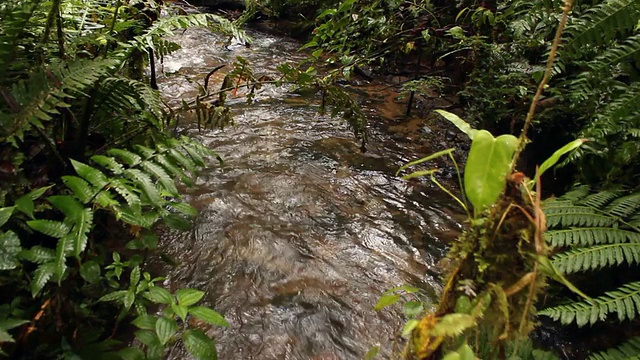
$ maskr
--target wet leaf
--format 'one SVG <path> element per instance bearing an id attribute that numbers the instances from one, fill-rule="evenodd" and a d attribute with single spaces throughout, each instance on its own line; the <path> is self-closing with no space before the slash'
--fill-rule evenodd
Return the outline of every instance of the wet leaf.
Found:
<path id="1" fill-rule="evenodd" d="M 179 305 L 188 306 L 192 305 L 196 303 L 201 300 L 205 293 L 203 291 L 192 289 L 178 289 L 175 294 Z"/>
<path id="2" fill-rule="evenodd" d="M 97 283 L 100 279 L 100 275 L 101 271 L 100 267 L 95 261 L 91 260 L 82 264 L 80 268 L 80 273 L 83 279 L 89 283 L 93 284 Z"/>
<path id="3" fill-rule="evenodd" d="M 200 360 L 217 360 L 217 354 L 214 341 L 201 331 L 196 329 L 191 329 L 183 332 L 183 340 L 185 347 L 191 355 Z"/>
<path id="4" fill-rule="evenodd" d="M 395 303 L 400 299 L 400 295 L 396 294 L 393 294 L 389 295 L 385 295 L 381 297 L 376 305 L 375 304 L 374 310 L 379 311 L 385 308 L 386 307 L 391 305 Z"/>
<path id="5" fill-rule="evenodd" d="M 475 135 L 478 130 L 472 128 L 470 124 L 458 116 L 450 112 L 443 110 L 435 110 L 435 112 L 442 116 L 454 125 L 460 130 L 464 133 L 473 141 Z"/>
<path id="6" fill-rule="evenodd" d="M 465 191 L 469 200 L 473 205 L 476 216 L 494 203 L 505 189 L 507 176 L 510 171 L 514 153 L 517 147 L 518 142 L 517 138 L 511 135 L 502 135 L 496 138 L 487 131 L 481 130 L 475 133 L 465 169 L 464 180 Z"/>
<path id="7" fill-rule="evenodd" d="M 217 312 L 209 308 L 201 306 L 196 306 L 189 309 L 189 313 L 190 313 L 197 318 L 211 324 L 224 327 L 228 327 L 229 323 L 225 320 L 223 316 Z"/>
<path id="8" fill-rule="evenodd" d="M 164 317 L 160 317 L 156 322 L 155 329 L 157 335 L 162 345 L 166 345 L 173 335 L 177 332 L 178 328 L 175 320 Z"/>

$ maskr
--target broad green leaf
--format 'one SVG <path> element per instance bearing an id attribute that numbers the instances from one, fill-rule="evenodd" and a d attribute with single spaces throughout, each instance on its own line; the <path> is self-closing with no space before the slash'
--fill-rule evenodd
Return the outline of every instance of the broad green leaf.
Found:
<path id="1" fill-rule="evenodd" d="M 420 159 L 412 161 L 402 166 L 397 170 L 395 175 L 397 176 L 400 172 L 408 168 L 442 156 L 451 154 L 455 149 L 456 148 L 448 148 L 450 149 L 443 150 L 430 155 Z"/>
<path id="2" fill-rule="evenodd" d="M 141 273 L 140 266 L 136 266 L 131 270 L 130 277 L 130 288 L 131 288 L 135 287 L 138 283 L 140 279 Z"/>
<path id="3" fill-rule="evenodd" d="M 160 344 L 160 342 L 155 332 L 156 331 L 143 330 L 139 330 L 134 332 L 135 337 L 143 344 L 149 346 L 151 346 L 155 344 Z"/>
<path id="4" fill-rule="evenodd" d="M 139 348 L 137 347 L 129 347 L 117 351 L 116 354 L 118 356 L 123 360 L 143 360 L 145 359 L 145 355 L 143 351 Z"/>
<path id="5" fill-rule="evenodd" d="M 538 175 L 542 175 L 550 168 L 557 164 L 561 157 L 570 152 L 576 149 L 582 145 L 588 139 L 577 139 L 565 145 L 561 148 L 557 150 L 546 160 L 543 163 L 538 170 Z"/>
<path id="6" fill-rule="evenodd" d="M 225 320 L 223 316 L 217 312 L 207 307 L 200 306 L 196 306 L 189 309 L 189 313 L 195 317 L 210 324 L 219 326 L 224 327 L 228 327 L 229 323 Z"/>
<path id="7" fill-rule="evenodd" d="M 202 291 L 194 289 L 178 289 L 175 294 L 179 305 L 188 306 L 192 305 L 196 303 L 201 300 L 205 293 Z"/>
<path id="8" fill-rule="evenodd" d="M 125 294 L 123 298 L 123 305 L 124 309 L 128 311 L 131 307 L 135 301 L 135 293 L 134 289 L 130 289 L 126 291 L 125 290 Z"/>
<path id="9" fill-rule="evenodd" d="M 172 229 L 183 231 L 187 231 L 193 229 L 193 223 L 188 219 L 178 214 L 174 213 L 170 213 L 163 217 L 164 223 Z"/>
<path id="10" fill-rule="evenodd" d="M 0 208 L 0 226 L 2 226 L 8 221 L 12 214 L 15 208 L 15 206 L 10 206 L 12 207 L 6 207 Z"/>
<path id="11" fill-rule="evenodd" d="M 198 214 L 197 210 L 187 203 L 181 202 L 170 202 L 170 206 L 177 210 L 178 211 L 186 215 L 193 216 L 199 215 Z"/>
<path id="12" fill-rule="evenodd" d="M 153 302 L 159 304 L 172 304 L 174 301 L 173 296 L 166 289 L 156 286 L 151 287 L 146 295 L 147 298 Z"/>
<path id="13" fill-rule="evenodd" d="M 166 345 L 173 335 L 177 332 L 178 328 L 175 320 L 162 316 L 156 321 L 155 330 L 158 337 L 162 345 Z"/>
<path id="14" fill-rule="evenodd" d="M 0 343 L 4 343 L 8 342 L 12 343 L 15 342 L 15 341 L 11 335 L 6 331 L 4 329 L 0 329 Z M 2 355 L 4 355 L 3 353 Z"/>
<path id="15" fill-rule="evenodd" d="M 99 190 L 91 186 L 88 182 L 83 179 L 79 177 L 73 176 L 63 176 L 62 179 L 64 183 L 82 203 L 86 204 L 92 199 Z"/>
<path id="16" fill-rule="evenodd" d="M 183 332 L 183 340 L 185 347 L 191 355 L 200 360 L 217 360 L 217 354 L 214 341 L 208 337 L 205 333 L 200 330 L 195 329 L 191 329 Z"/>
<path id="17" fill-rule="evenodd" d="M 30 219 L 35 219 L 34 214 L 35 207 L 34 202 L 29 196 L 25 195 L 16 200 L 15 204 L 15 208 L 19 211 L 27 215 Z"/>
<path id="18" fill-rule="evenodd" d="M 506 183 L 506 178 L 510 171 L 514 153 L 517 147 L 518 142 L 517 138 L 511 135 L 502 135 L 496 138 L 484 129 L 476 132 L 474 139 L 472 143 L 464 173 L 464 183 L 466 195 L 473 205 L 476 216 L 494 203 L 505 189 Z"/>
<path id="19" fill-rule="evenodd" d="M 435 326 L 431 329 L 430 334 L 433 336 L 440 337 L 438 336 L 447 337 L 456 336 L 462 334 L 463 331 L 476 325 L 476 322 L 474 317 L 470 315 L 453 313 L 454 314 L 448 314 L 442 317 Z"/>
<path id="20" fill-rule="evenodd" d="M 400 295 L 396 294 L 391 294 L 389 295 L 384 295 L 379 299 L 378 303 L 374 306 L 374 310 L 378 311 L 397 302 L 400 298 Z"/>
<path id="21" fill-rule="evenodd" d="M 415 319 L 410 319 L 405 325 L 403 328 L 402 335 L 403 337 L 408 338 L 408 336 L 412 333 L 413 329 L 418 326 L 419 322 L 419 320 Z"/>
<path id="22" fill-rule="evenodd" d="M 80 268 L 80 274 L 83 279 L 89 283 L 96 284 L 100 279 L 101 269 L 99 265 L 95 261 L 91 260 L 83 263 Z"/>
<path id="23" fill-rule="evenodd" d="M 148 314 L 144 314 L 144 315 L 139 316 L 135 319 L 131 323 L 141 329 L 148 330 L 155 330 L 156 328 L 156 323 L 158 319 L 156 316 Z"/>
<path id="24" fill-rule="evenodd" d="M 472 128 L 470 124 L 465 121 L 458 116 L 450 112 L 443 110 L 435 110 L 435 112 L 442 116 L 454 125 L 460 130 L 464 133 L 473 141 L 475 134 L 478 130 Z"/>
<path id="25" fill-rule="evenodd" d="M 179 305 L 172 303 L 171 306 L 171 310 L 184 321 L 186 320 L 186 317 L 188 313 L 189 309 L 187 306 Z"/>
<path id="26" fill-rule="evenodd" d="M 405 285 L 400 286 L 392 288 L 384 292 L 385 296 L 387 294 L 391 294 L 399 292 L 404 293 L 411 294 L 419 292 L 420 290 L 419 288 L 405 284 Z"/>
<path id="27" fill-rule="evenodd" d="M 30 322 L 29 320 L 15 319 L 7 319 L 0 321 L 0 329 L 7 330 L 9 330 Z"/>
<path id="28" fill-rule="evenodd" d="M 49 236 L 56 238 L 61 238 L 68 234 L 71 229 L 65 224 L 61 222 L 49 220 L 32 220 L 27 222 L 27 225 L 33 229 L 42 233 Z"/>
<path id="29" fill-rule="evenodd" d="M 423 303 L 419 301 L 408 301 L 403 304 L 403 311 L 407 317 L 411 318 L 416 316 L 421 313 L 424 308 Z"/>
<path id="30" fill-rule="evenodd" d="M 34 201 L 38 199 L 47 191 L 54 186 L 52 185 L 44 187 L 43 187 L 33 190 L 24 196 L 29 198 Z"/>
<path id="31" fill-rule="evenodd" d="M 19 264 L 17 255 L 22 251 L 19 237 L 12 231 L 8 231 L 5 233 L 0 232 L 0 270 L 10 270 L 16 268 Z"/>
<path id="32" fill-rule="evenodd" d="M 41 291 L 49 280 L 55 273 L 55 264 L 52 262 L 41 264 L 35 271 L 31 283 L 31 288 L 32 296 L 35 298 L 37 294 Z"/>
<path id="33" fill-rule="evenodd" d="M 537 262 L 541 265 L 540 268 L 542 273 L 566 286 L 571 291 L 587 300 L 591 301 L 591 298 L 580 290 L 565 277 L 553 264 L 548 257 L 542 255 L 536 256 Z"/>

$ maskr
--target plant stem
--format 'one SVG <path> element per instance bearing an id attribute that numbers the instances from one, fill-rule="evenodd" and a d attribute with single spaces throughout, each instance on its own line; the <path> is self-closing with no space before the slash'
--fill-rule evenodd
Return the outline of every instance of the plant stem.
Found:
<path id="1" fill-rule="evenodd" d="M 514 171 L 518 160 L 528 140 L 527 137 L 527 133 L 532 123 L 536 108 L 543 92 L 544 91 L 551 76 L 553 68 L 553 63 L 556 57 L 562 34 L 567 21 L 568 16 L 573 4 L 573 0 L 564 0 L 563 13 L 561 20 L 558 26 L 552 46 L 548 58 L 545 73 L 538 87 L 533 99 L 526 117 L 520 137 L 518 147 L 513 158 L 512 168 L 512 172 Z"/>

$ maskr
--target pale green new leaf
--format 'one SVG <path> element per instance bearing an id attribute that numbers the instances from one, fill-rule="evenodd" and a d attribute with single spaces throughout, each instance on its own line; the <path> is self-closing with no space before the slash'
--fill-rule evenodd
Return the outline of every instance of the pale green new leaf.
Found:
<path id="1" fill-rule="evenodd" d="M 439 114 L 454 125 L 460 130 L 464 133 L 473 141 L 475 135 L 478 130 L 472 128 L 470 124 L 465 121 L 458 116 L 450 112 L 443 110 L 438 109 L 434 111 Z"/>
<path id="2" fill-rule="evenodd" d="M 466 195 L 473 205 L 476 216 L 493 204 L 504 190 L 506 185 L 506 178 L 510 171 L 513 158 L 518 142 L 517 138 L 511 135 L 502 135 L 496 138 L 487 131 L 481 130 L 476 132 L 469 154 L 466 166 L 465 165 L 464 184 Z"/>

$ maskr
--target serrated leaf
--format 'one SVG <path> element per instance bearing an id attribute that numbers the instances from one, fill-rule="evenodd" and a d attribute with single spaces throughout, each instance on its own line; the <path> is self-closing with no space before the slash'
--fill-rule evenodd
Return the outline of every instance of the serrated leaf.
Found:
<path id="1" fill-rule="evenodd" d="M 153 174 L 156 179 L 162 184 L 170 196 L 177 196 L 178 192 L 173 179 L 168 175 L 162 167 L 150 161 L 144 161 L 141 165 L 143 169 L 147 171 L 148 173 Z"/>
<path id="2" fill-rule="evenodd" d="M 474 317 L 470 315 L 453 313 L 454 314 L 448 314 L 442 317 L 434 327 L 430 331 L 431 336 L 442 337 L 449 337 L 456 336 L 461 334 L 467 329 L 477 325 Z"/>
<path id="3" fill-rule="evenodd" d="M 65 224 L 61 222 L 49 220 L 32 220 L 27 222 L 27 225 L 33 229 L 42 233 L 49 236 L 56 238 L 61 238 L 68 234 L 71 229 Z"/>
<path id="4" fill-rule="evenodd" d="M 379 299 L 378 303 L 374 306 L 374 310 L 379 311 L 395 303 L 399 300 L 401 296 L 397 294 L 391 294 L 389 295 L 384 295 Z"/>
<path id="5" fill-rule="evenodd" d="M 85 204 L 89 202 L 95 195 L 99 189 L 93 188 L 88 182 L 83 179 L 79 177 L 73 176 L 63 176 L 62 178 L 63 182 L 68 188 L 72 190 L 74 194 L 81 202 Z"/>
<path id="6" fill-rule="evenodd" d="M 217 354 L 214 341 L 200 330 L 195 329 L 191 329 L 183 332 L 183 340 L 185 347 L 191 355 L 200 360 L 217 360 Z"/>
<path id="7" fill-rule="evenodd" d="M 51 249 L 39 246 L 35 246 L 30 249 L 24 249 L 19 253 L 19 257 L 26 260 L 34 263 L 41 264 L 47 262 L 52 262 L 55 258 L 55 251 Z"/>
<path id="8" fill-rule="evenodd" d="M 174 299 L 170 292 L 163 288 L 156 286 L 149 288 L 148 294 L 146 292 L 146 297 L 153 302 L 159 304 L 170 304 L 174 303 Z"/>
<path id="9" fill-rule="evenodd" d="M 190 216 L 196 216 L 198 215 L 198 211 L 193 207 L 190 204 L 182 202 L 170 202 L 170 206 L 181 213 Z"/>
<path id="10" fill-rule="evenodd" d="M 96 284 L 100 279 L 101 269 L 99 265 L 95 261 L 91 260 L 83 263 L 80 268 L 80 274 L 83 279 L 89 283 Z"/>
<path id="11" fill-rule="evenodd" d="M 49 280 L 55 273 L 55 264 L 52 262 L 41 264 L 35 271 L 31 283 L 31 288 L 32 296 L 35 298 L 37 294 L 41 291 Z"/>
<path id="12" fill-rule="evenodd" d="M 106 152 L 109 154 L 117 157 L 127 164 L 128 165 L 133 166 L 139 164 L 142 160 L 142 158 L 138 155 L 129 151 L 124 150 L 120 149 L 110 149 Z"/>
<path id="13" fill-rule="evenodd" d="M 9 330 L 17 327 L 30 322 L 29 320 L 17 319 L 6 319 L 1 321 L 0 322 L 0 329 L 5 330 Z"/>
<path id="14" fill-rule="evenodd" d="M 188 306 L 192 305 L 196 303 L 202 299 L 205 293 L 202 291 L 194 289 L 178 289 L 175 294 L 179 305 Z"/>
<path id="15" fill-rule="evenodd" d="M 219 326 L 224 327 L 228 327 L 229 323 L 226 321 L 222 315 L 210 308 L 201 306 L 194 306 L 189 309 L 189 313 L 197 318 L 210 324 Z"/>
<path id="16" fill-rule="evenodd" d="M 67 217 L 74 218 L 80 211 L 84 210 L 84 206 L 77 201 L 74 197 L 62 195 L 63 196 L 57 195 L 59 196 L 51 196 L 46 199 L 55 207 L 63 212 Z"/>
<path id="17" fill-rule="evenodd" d="M 158 337 L 162 345 L 166 345 L 173 335 L 177 332 L 178 328 L 175 320 L 164 317 L 160 317 L 157 321 L 155 326 L 155 330 Z"/>
<path id="18" fill-rule="evenodd" d="M 3 226 L 9 219 L 13 213 L 15 206 L 10 206 L 12 207 L 6 207 L 0 208 L 0 226 Z"/>
<path id="19" fill-rule="evenodd" d="M 6 331 L 2 329 L 0 329 L 0 343 L 5 343 L 7 342 L 11 343 L 15 342 L 15 341 L 11 335 Z M 4 355 L 3 353 L 2 355 Z"/>
<path id="20" fill-rule="evenodd" d="M 0 233 L 0 270 L 10 270 L 16 268 L 19 264 L 17 255 L 22 250 L 20 240 L 18 236 L 12 231 L 8 231 L 5 233 Z"/>
<path id="21" fill-rule="evenodd" d="M 132 324 L 136 326 L 141 329 L 150 330 L 155 330 L 156 328 L 156 323 L 158 319 L 155 315 L 145 314 L 138 317 L 132 321 Z"/>
<path id="22" fill-rule="evenodd" d="M 72 159 L 71 162 L 78 175 L 86 180 L 94 186 L 99 189 L 104 188 L 109 182 L 108 178 L 99 170 L 95 168 L 80 162 L 76 161 Z"/>
<path id="23" fill-rule="evenodd" d="M 152 205 L 158 207 L 162 207 L 164 202 L 156 188 L 151 178 L 145 173 L 137 169 L 127 169 L 124 173 L 126 177 L 130 179 L 137 187 L 138 185 L 144 194 L 145 194 Z"/>
<path id="24" fill-rule="evenodd" d="M 108 169 L 115 174 L 118 175 L 124 172 L 124 167 L 118 162 L 114 158 L 101 155 L 95 155 L 90 158 L 98 164 Z"/>
<path id="25" fill-rule="evenodd" d="M 59 239 L 56 248 L 56 256 L 54 260 L 55 268 L 55 276 L 59 285 L 61 284 L 62 278 L 67 268 L 66 261 L 66 257 L 73 245 L 73 239 L 71 235 L 66 235 Z"/>

